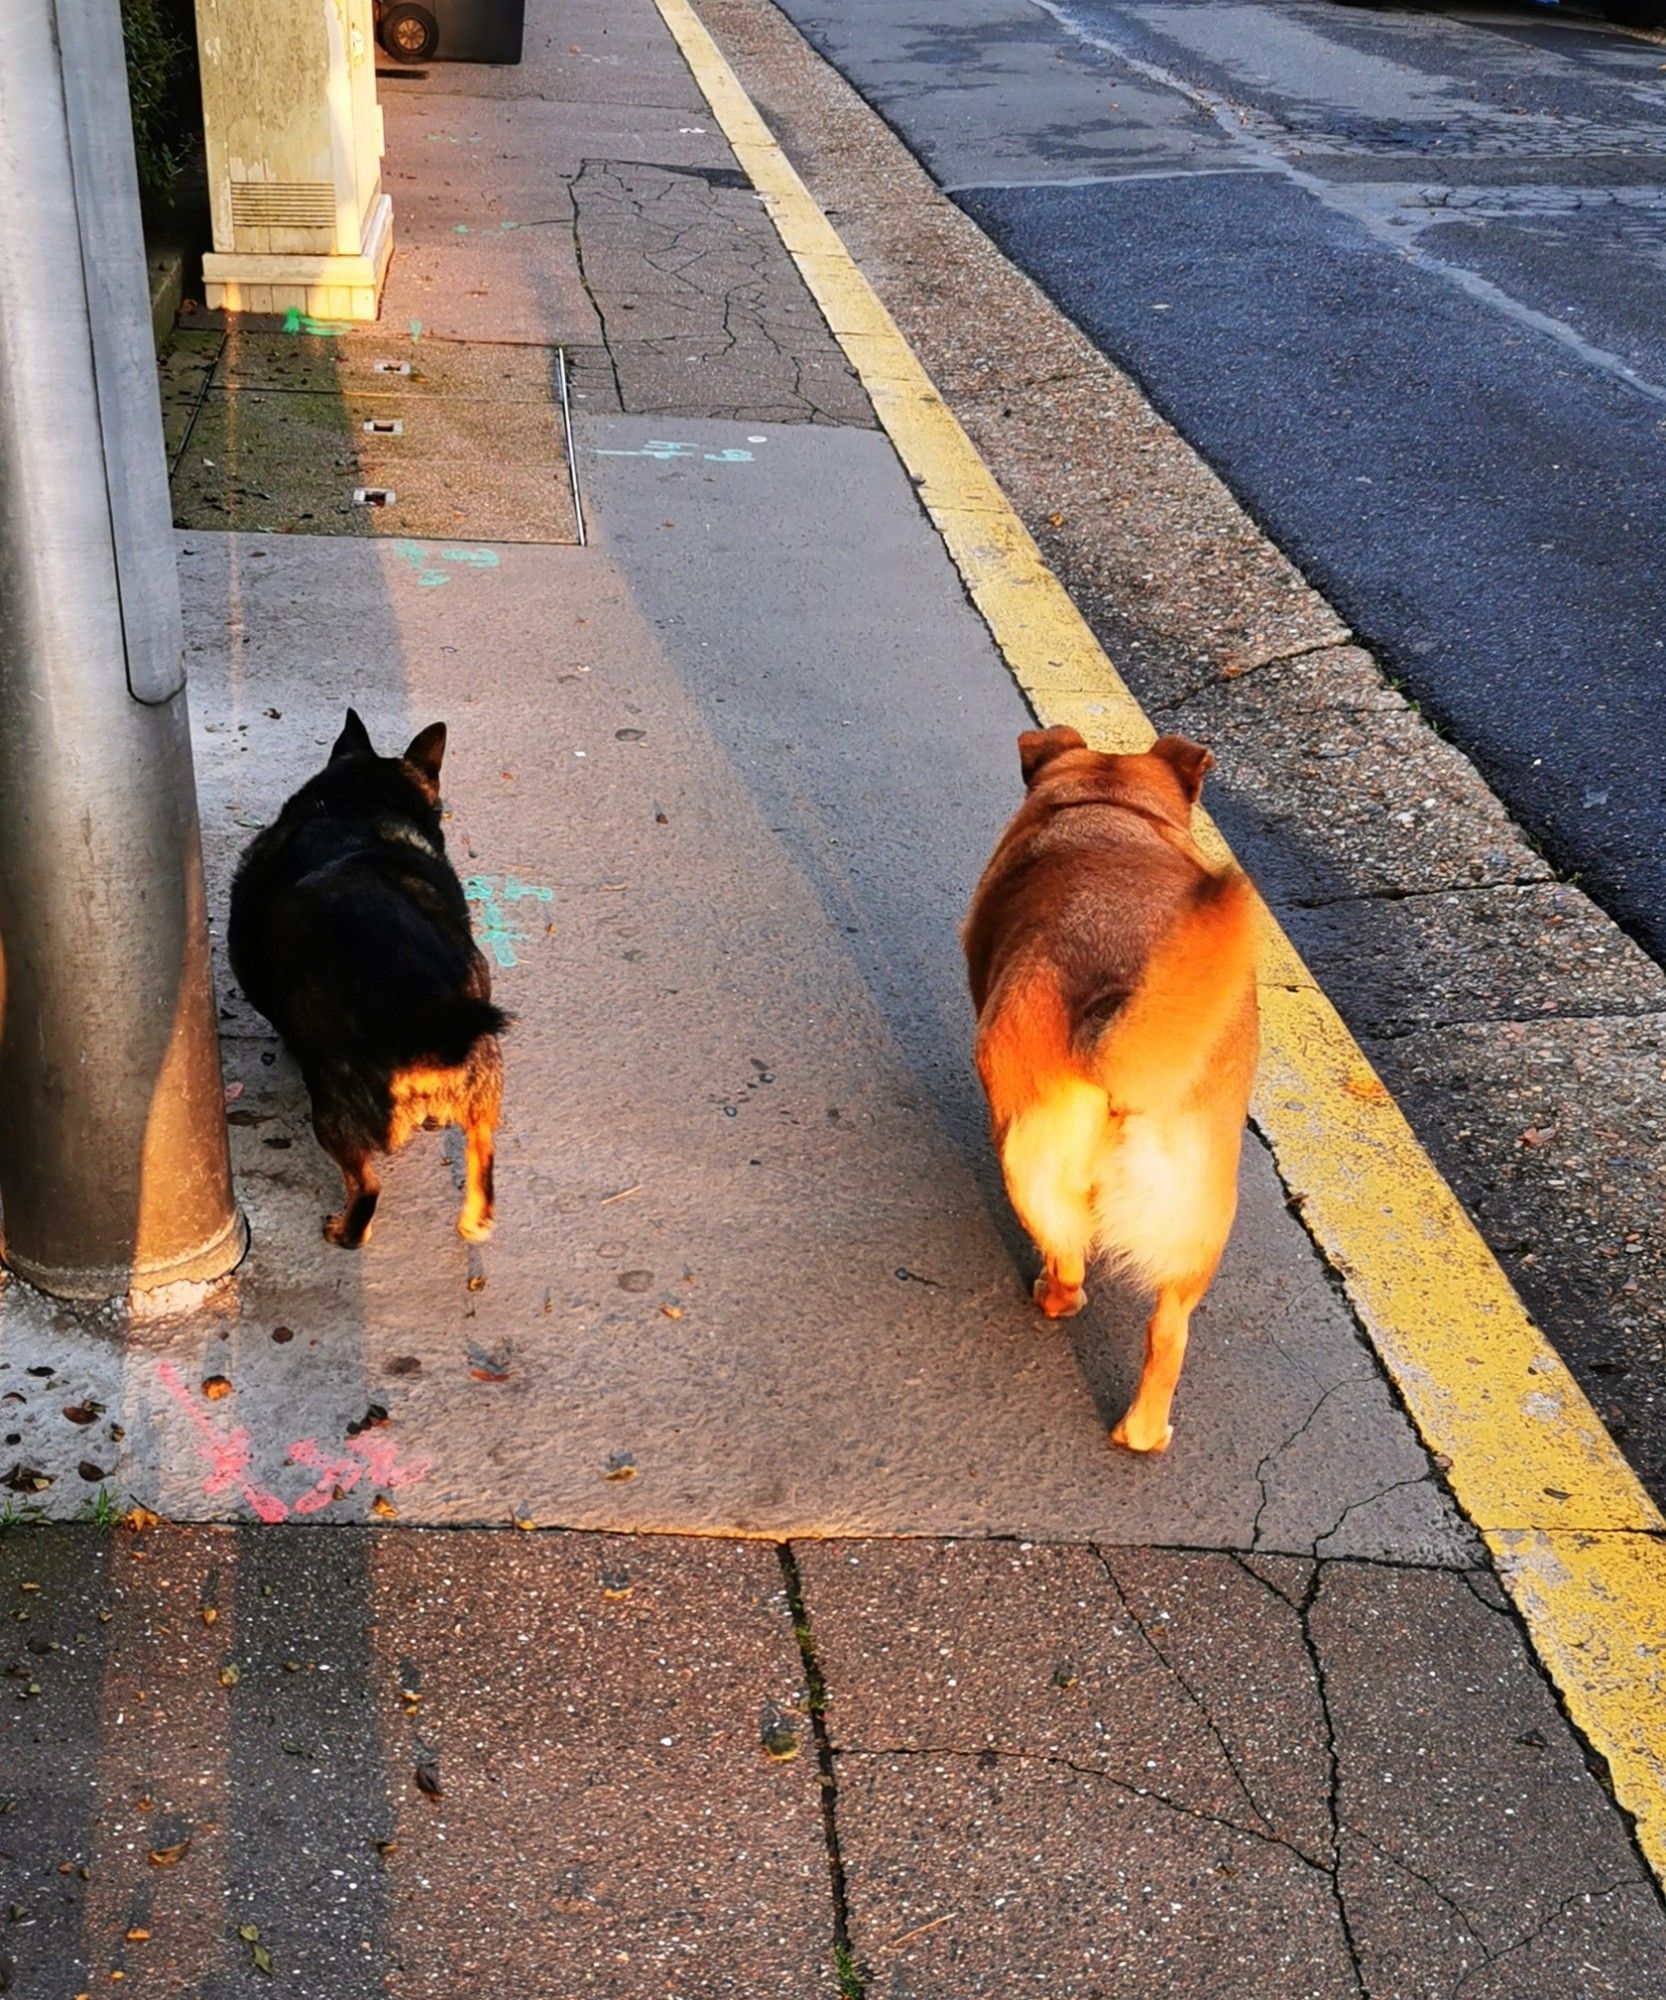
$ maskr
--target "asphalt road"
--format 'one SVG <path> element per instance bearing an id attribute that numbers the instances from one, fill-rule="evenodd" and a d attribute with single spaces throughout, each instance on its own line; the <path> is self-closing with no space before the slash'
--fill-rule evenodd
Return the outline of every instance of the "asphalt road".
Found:
<path id="1" fill-rule="evenodd" d="M 1149 395 L 1485 776 L 1547 854 L 1656 955 L 1666 954 L 1666 551 L 1657 502 L 1666 461 L 1666 48 L 1562 9 L 1343 7 L 1313 0 L 781 0 L 794 22 L 888 118 L 936 178 Z"/>

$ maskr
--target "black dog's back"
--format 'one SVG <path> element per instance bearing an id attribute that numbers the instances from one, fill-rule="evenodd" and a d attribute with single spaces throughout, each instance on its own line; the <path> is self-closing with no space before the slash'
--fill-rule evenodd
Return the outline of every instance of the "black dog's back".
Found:
<path id="1" fill-rule="evenodd" d="M 304 1071 L 320 1139 L 339 1161 L 395 1145 L 395 1106 L 411 1074 L 470 1066 L 478 1047 L 507 1023 L 491 1002 L 489 971 L 473 940 L 464 889 L 447 859 L 437 806 L 443 725 L 418 735 L 402 759 L 377 757 L 356 714 L 351 711 L 326 767 L 288 800 L 275 823 L 256 837 L 241 859 L 232 888 L 227 943 L 232 969 L 249 1001 L 272 1022 Z"/>

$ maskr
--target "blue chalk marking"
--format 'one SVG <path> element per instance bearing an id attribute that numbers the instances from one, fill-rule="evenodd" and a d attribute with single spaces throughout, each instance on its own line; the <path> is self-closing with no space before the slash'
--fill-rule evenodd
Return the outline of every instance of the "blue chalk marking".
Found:
<path id="1" fill-rule="evenodd" d="M 430 588 L 447 584 L 450 580 L 449 572 L 434 566 L 434 559 L 478 570 L 491 570 L 499 567 L 499 556 L 493 549 L 478 547 L 453 547 L 430 552 L 415 540 L 403 539 L 391 544 L 397 553 L 410 564 L 420 587 Z"/>
<path id="2" fill-rule="evenodd" d="M 451 578 L 443 571 L 432 568 L 421 545 L 413 540 L 404 539 L 395 541 L 392 545 L 396 553 L 410 564 L 420 587 L 432 587 L 447 584 Z"/>
<path id="3" fill-rule="evenodd" d="M 644 447 L 628 449 L 618 448 L 596 448 L 595 456 L 639 456 L 667 460 L 693 455 L 698 447 L 689 443 L 650 440 Z"/>
<path id="4" fill-rule="evenodd" d="M 666 461 L 693 458 L 699 449 L 694 443 L 650 440 L 642 448 L 594 448 L 594 456 L 636 456 Z M 707 452 L 700 455 L 708 462 L 733 463 L 753 462 L 754 455 L 749 451 L 738 448 L 727 448 L 719 452 Z"/>
<path id="5" fill-rule="evenodd" d="M 468 877 L 464 883 L 465 899 L 479 907 L 477 934 L 482 947 L 500 968 L 513 968 L 519 963 L 514 944 L 525 941 L 525 934 L 510 923 L 499 901 L 499 878 L 487 874 Z M 521 882 L 518 878 L 510 877 L 502 882 L 502 898 L 506 901 L 532 900 L 544 903 L 553 901 L 554 889 Z"/>

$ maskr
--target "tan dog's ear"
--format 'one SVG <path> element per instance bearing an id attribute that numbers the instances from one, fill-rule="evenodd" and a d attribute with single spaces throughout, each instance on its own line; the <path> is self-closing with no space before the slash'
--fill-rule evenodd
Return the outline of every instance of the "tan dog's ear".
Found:
<path id="1" fill-rule="evenodd" d="M 1027 786 L 1033 783 L 1037 775 L 1052 759 L 1068 750 L 1086 748 L 1085 738 L 1075 729 L 1067 726 L 1056 726 L 1043 730 L 1032 730 L 1021 733 L 1017 740 L 1023 778 Z"/>
<path id="2" fill-rule="evenodd" d="M 1216 762 L 1210 751 L 1180 736 L 1168 735 L 1157 740 L 1151 747 L 1150 754 L 1161 759 L 1173 770 L 1191 802 L 1196 803 L 1201 792 L 1204 775 Z"/>

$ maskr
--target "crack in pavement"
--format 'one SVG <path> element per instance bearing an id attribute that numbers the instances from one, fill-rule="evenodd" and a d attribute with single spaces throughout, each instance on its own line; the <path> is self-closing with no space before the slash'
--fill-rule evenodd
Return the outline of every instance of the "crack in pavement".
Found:
<path id="1" fill-rule="evenodd" d="M 1148 1802 L 1176 1815 L 1282 1851 L 1319 1876 L 1329 1877 L 1330 1871 L 1324 1862 L 1313 1858 L 1282 1834 L 1241 1823 L 1201 1807 L 1189 1805 L 1163 1792 L 1055 1752 L 1039 1752 L 986 1744 L 975 1748 L 934 1744 L 930 1745 L 854 1746 L 833 1749 L 834 1760 L 849 1758 L 873 1759 L 888 1758 L 929 1759 L 972 1763 L 986 1769 L 998 1761 L 1065 1770 L 1102 1783 L 1130 1797 Z"/>
<path id="2" fill-rule="evenodd" d="M 1466 1970 L 1452 1989 L 1448 2000 L 1455 2000 L 1472 1978 L 1495 1965 L 1500 1961 L 1525 1949 L 1544 1936 L 1567 1915 L 1576 1903 L 1604 1900 L 1629 1887 L 1648 1887 L 1639 1876 L 1631 1876 L 1593 1890 L 1577 1890 L 1571 1893 L 1544 1919 L 1512 1944 L 1487 1953 L 1480 1964 Z"/>
<path id="3" fill-rule="evenodd" d="M 872 425 L 865 396 L 738 170 L 680 171 L 640 163 L 587 159 L 571 184 L 575 251 L 581 280 L 596 312 L 621 411 L 633 414 Z M 707 370 L 723 378 L 748 358 L 754 364 L 744 397 L 721 404 L 710 392 Z M 813 364 L 850 395 L 850 407 L 806 393 L 806 372 Z M 627 316 L 642 308 L 651 331 L 627 333 Z M 683 378 L 695 394 L 677 393 Z"/>
<path id="4" fill-rule="evenodd" d="M 1296 1610 L 1299 1632 L 1313 1672 L 1315 1688 L 1323 1721 L 1323 1748 L 1327 1770 L 1326 1804 L 1331 1830 L 1331 1864 L 1327 1872 L 1332 1896 L 1361 2000 L 1369 2000 L 1370 1991 L 1341 1878 L 1340 1763 L 1326 1669 L 1310 1620 L 1322 1586 L 1323 1564 L 1315 1561 L 1308 1585 Z"/>
<path id="5" fill-rule="evenodd" d="M 1332 1383 L 1319 1397 L 1295 1429 L 1279 1444 L 1259 1461 L 1254 1475 L 1262 1496 L 1251 1524 L 1250 1548 L 1253 1553 L 1258 1548 L 1263 1517 L 1272 1500 L 1272 1494 L 1266 1476 L 1277 1462 L 1307 1431 L 1331 1398 L 1344 1388 L 1361 1384 L 1371 1379 L 1364 1374 L 1349 1374 Z"/>
<path id="6" fill-rule="evenodd" d="M 1317 1559 L 1328 1559 L 1323 1544 L 1335 1537 L 1352 1514 L 1362 1508 L 1370 1506 L 1392 1493 L 1413 1487 L 1433 1483 L 1433 1470 L 1428 1468 L 1424 1472 L 1392 1482 L 1374 1493 L 1349 1502 L 1331 1528 L 1314 1540 L 1313 1553 Z"/>
<path id="7" fill-rule="evenodd" d="M 1133 1605 L 1108 1559 L 1097 1545 L 1089 1544 L 1093 1556 L 1099 1562 L 1109 1586 L 1152 1655 L 1157 1659 L 1191 1703 L 1214 1741 L 1248 1807 L 1269 1833 L 1275 1832 L 1274 1821 L 1255 1796 L 1237 1757 L 1204 1698 L 1162 1648 Z"/>

